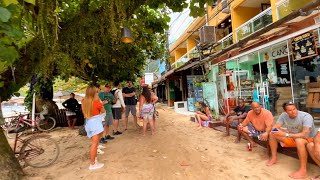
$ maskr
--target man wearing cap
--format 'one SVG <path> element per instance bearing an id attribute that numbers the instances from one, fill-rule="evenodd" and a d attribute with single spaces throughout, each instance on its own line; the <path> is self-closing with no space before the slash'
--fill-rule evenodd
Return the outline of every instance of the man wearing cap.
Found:
<path id="1" fill-rule="evenodd" d="M 319 167 L 320 165 L 320 128 L 319 128 L 317 133 L 314 137 L 313 142 L 308 143 L 307 145 L 307 149 L 309 153 L 312 158 L 316 163 Z M 319 175 L 312 179 L 315 180 L 320 180 L 320 175 Z"/>
<path id="2" fill-rule="evenodd" d="M 114 97 L 111 92 L 110 94 L 111 88 L 112 87 L 108 84 L 106 84 L 105 87 L 104 91 L 102 91 L 98 94 L 101 101 L 105 101 L 106 102 L 104 105 L 105 112 L 106 114 L 104 123 L 103 121 L 105 136 L 101 138 L 100 142 L 105 142 L 105 141 L 114 139 L 114 137 L 110 136 L 110 125 L 114 124 L 113 123 L 112 105 L 113 100 L 114 102 Z"/>
<path id="3" fill-rule="evenodd" d="M 126 105 L 125 118 L 125 130 L 127 130 L 128 126 L 128 117 L 130 112 L 132 114 L 135 126 L 138 127 L 137 123 L 136 108 L 137 101 L 135 97 L 136 93 L 135 94 L 135 89 L 132 85 L 132 81 L 128 80 L 127 83 L 127 87 L 124 87 L 122 91 L 124 99 L 125 105 Z"/>
<path id="4" fill-rule="evenodd" d="M 266 165 L 270 166 L 276 163 L 277 159 L 277 153 L 278 141 L 282 147 L 296 147 L 299 156 L 300 166 L 299 170 L 289 174 L 289 177 L 296 179 L 301 179 L 307 177 L 307 161 L 308 155 L 307 151 L 306 146 L 308 142 L 312 142 L 312 138 L 316 132 L 312 116 L 308 113 L 301 111 L 297 110 L 296 106 L 293 102 L 283 103 L 283 108 L 285 112 L 280 115 L 269 136 L 269 142 L 271 150 L 271 155 L 272 153 L 271 159 L 267 161 Z"/>

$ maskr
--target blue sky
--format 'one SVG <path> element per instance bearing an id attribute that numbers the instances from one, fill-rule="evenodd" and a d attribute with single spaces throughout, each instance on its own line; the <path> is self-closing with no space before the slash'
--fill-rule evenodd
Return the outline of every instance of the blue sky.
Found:
<path id="1" fill-rule="evenodd" d="M 185 9 L 184 10 L 184 11 L 176 13 L 173 13 L 169 15 L 171 18 L 170 22 L 169 37 L 169 42 L 170 46 L 179 38 L 192 22 L 194 18 L 189 16 L 189 12 L 190 12 L 189 8 Z"/>

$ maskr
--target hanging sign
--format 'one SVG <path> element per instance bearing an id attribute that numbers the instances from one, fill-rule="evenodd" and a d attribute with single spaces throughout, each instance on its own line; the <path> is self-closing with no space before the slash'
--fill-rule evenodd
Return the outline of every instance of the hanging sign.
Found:
<path id="1" fill-rule="evenodd" d="M 221 75 L 225 74 L 226 72 L 226 62 L 225 61 L 223 62 L 218 63 L 218 74 Z"/>
<path id="2" fill-rule="evenodd" d="M 291 39 L 291 48 L 293 53 L 292 54 L 294 60 L 299 60 L 314 56 L 315 56 L 318 54 L 315 41 L 314 35 L 312 31 L 311 31 L 295 37 Z"/>

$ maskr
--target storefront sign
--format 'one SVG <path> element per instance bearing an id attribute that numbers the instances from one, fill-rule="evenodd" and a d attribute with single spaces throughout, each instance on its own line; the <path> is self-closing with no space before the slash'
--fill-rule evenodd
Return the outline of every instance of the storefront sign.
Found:
<path id="1" fill-rule="evenodd" d="M 152 83 L 154 80 L 154 74 L 152 73 L 145 73 L 145 78 L 144 76 L 145 82 L 145 84 L 152 85 Z"/>
<path id="2" fill-rule="evenodd" d="M 282 57 L 284 57 L 288 55 L 288 49 L 286 45 L 283 45 L 279 47 L 273 48 L 269 51 L 261 53 L 263 54 L 263 59 L 266 61 L 273 59 L 278 59 Z"/>
<path id="3" fill-rule="evenodd" d="M 219 67 L 218 71 L 218 74 L 221 75 L 222 75 L 226 73 L 226 62 L 225 61 L 223 62 L 218 63 L 218 69 Z"/>
<path id="4" fill-rule="evenodd" d="M 293 53 L 292 55 L 294 60 L 299 60 L 314 56 L 315 56 L 318 54 L 316 46 L 315 41 L 314 35 L 312 31 L 311 31 L 295 37 L 291 39 L 291 48 Z"/>
<path id="5" fill-rule="evenodd" d="M 283 75 L 287 75 L 288 73 L 288 69 L 287 65 L 289 64 L 280 64 L 280 74 Z"/>
<path id="6" fill-rule="evenodd" d="M 200 86 L 196 87 L 194 87 L 194 95 L 195 105 L 194 103 L 195 109 L 199 109 L 200 107 L 199 101 L 200 102 L 202 101 L 203 103 L 203 88 Z"/>

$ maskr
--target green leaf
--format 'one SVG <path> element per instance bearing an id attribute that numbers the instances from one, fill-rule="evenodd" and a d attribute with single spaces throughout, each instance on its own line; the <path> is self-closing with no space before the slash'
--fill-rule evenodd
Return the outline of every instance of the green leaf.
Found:
<path id="1" fill-rule="evenodd" d="M 32 4 L 35 5 L 35 0 L 24 0 L 24 1 Z"/>
<path id="2" fill-rule="evenodd" d="M 0 45 L 0 59 L 2 59 L 8 62 L 9 63 L 13 63 L 19 56 L 18 52 L 17 51 L 14 47 L 10 46 L 11 47 L 1 47 Z"/>
<path id="3" fill-rule="evenodd" d="M 18 4 L 18 1 L 16 0 L 2 0 L 5 6 L 7 6 L 11 4 Z"/>
<path id="4" fill-rule="evenodd" d="M 4 82 L 2 81 L 0 81 L 0 88 L 4 86 Z"/>
<path id="5" fill-rule="evenodd" d="M 0 21 L 4 22 L 8 22 L 11 16 L 11 15 L 10 11 L 5 8 L 1 7 L 0 8 Z"/>

